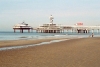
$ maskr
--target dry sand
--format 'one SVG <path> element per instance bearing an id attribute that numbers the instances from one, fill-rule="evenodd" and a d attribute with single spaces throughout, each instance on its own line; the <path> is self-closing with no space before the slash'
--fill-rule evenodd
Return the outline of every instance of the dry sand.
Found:
<path id="1" fill-rule="evenodd" d="M 100 67 L 100 38 L 84 38 L 82 39 L 74 39 L 61 42 L 49 44 L 48 45 L 44 45 L 32 47 L 24 48 L 20 49 L 8 50 L 4 51 L 0 51 L 0 67 Z M 19 41 L 18 43 L 20 43 Z"/>

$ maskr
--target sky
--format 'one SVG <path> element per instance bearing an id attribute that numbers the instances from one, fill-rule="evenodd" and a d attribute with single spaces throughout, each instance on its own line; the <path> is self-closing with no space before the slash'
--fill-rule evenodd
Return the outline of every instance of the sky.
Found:
<path id="1" fill-rule="evenodd" d="M 90 25 L 88 26 L 92 25 L 90 26 L 100 25 L 100 0 L 0 0 L 0 31 L 9 31 L 13 30 L 13 26 L 16 24 L 21 23 L 24 21 L 26 23 L 27 23 L 33 27 L 38 27 L 38 26 L 43 24 L 48 23 L 50 22 L 49 18 L 51 14 L 54 18 L 53 24 L 54 23 L 64 25 L 73 25 L 79 22 L 80 22 L 84 23 L 82 24 L 87 26 Z"/>

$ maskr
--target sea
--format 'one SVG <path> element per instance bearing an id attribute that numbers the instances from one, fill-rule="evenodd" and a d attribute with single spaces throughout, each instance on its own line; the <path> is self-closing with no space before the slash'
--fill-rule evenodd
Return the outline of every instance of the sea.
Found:
<path id="1" fill-rule="evenodd" d="M 78 38 L 91 37 L 89 36 L 93 33 L 91 32 L 87 33 L 83 33 L 71 32 L 57 33 L 43 33 L 29 32 L 31 33 L 26 32 L 22 33 L 18 32 L 14 33 L 13 31 L 0 31 L 0 41 L 3 40 L 25 40 L 36 39 L 40 39 L 53 38 Z M 94 37 L 100 37 L 100 31 L 99 33 L 95 32 L 94 33 Z"/>
<path id="2" fill-rule="evenodd" d="M 29 47 L 42 45 L 51 43 L 55 42 L 59 42 L 62 41 L 77 38 L 75 39 L 80 38 L 84 38 L 91 37 L 92 32 L 86 33 L 82 33 L 72 32 L 74 33 L 70 32 L 58 33 L 43 33 L 29 32 L 31 33 L 26 32 L 22 33 L 18 32 L 14 33 L 13 31 L 0 31 L 0 41 L 11 40 L 35 40 L 42 39 L 55 38 L 62 38 L 62 40 L 53 40 L 48 42 L 44 42 L 37 44 L 32 44 L 26 45 L 20 46 L 22 45 L 18 46 L 14 46 L 4 47 L 0 47 L 0 51 L 7 50 L 16 49 L 25 48 Z M 99 33 L 95 32 L 94 33 L 94 37 L 100 37 L 100 31 Z"/>

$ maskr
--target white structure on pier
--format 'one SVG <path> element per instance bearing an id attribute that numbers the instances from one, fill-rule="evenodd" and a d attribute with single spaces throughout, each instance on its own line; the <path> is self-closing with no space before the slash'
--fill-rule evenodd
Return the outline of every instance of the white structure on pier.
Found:
<path id="1" fill-rule="evenodd" d="M 34 28 L 32 29 L 37 31 L 35 32 L 42 33 L 59 33 L 63 32 L 63 29 L 59 26 L 53 23 L 53 19 L 54 19 L 52 15 L 48 18 L 50 19 L 50 23 L 44 24 L 40 26 L 35 29 Z"/>
<path id="2" fill-rule="evenodd" d="M 22 22 L 22 23 L 14 25 L 13 30 L 14 28 L 14 32 L 16 32 L 16 30 L 20 30 L 20 33 L 23 33 L 23 30 L 28 30 L 29 33 L 31 28 L 32 29 L 33 28 L 24 22 Z"/>

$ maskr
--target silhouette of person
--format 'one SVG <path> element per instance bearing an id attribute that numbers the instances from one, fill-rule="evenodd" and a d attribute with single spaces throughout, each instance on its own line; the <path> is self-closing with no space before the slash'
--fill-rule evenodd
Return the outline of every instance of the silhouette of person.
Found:
<path id="1" fill-rule="evenodd" d="M 94 34 L 92 32 L 92 37 L 94 37 Z"/>

